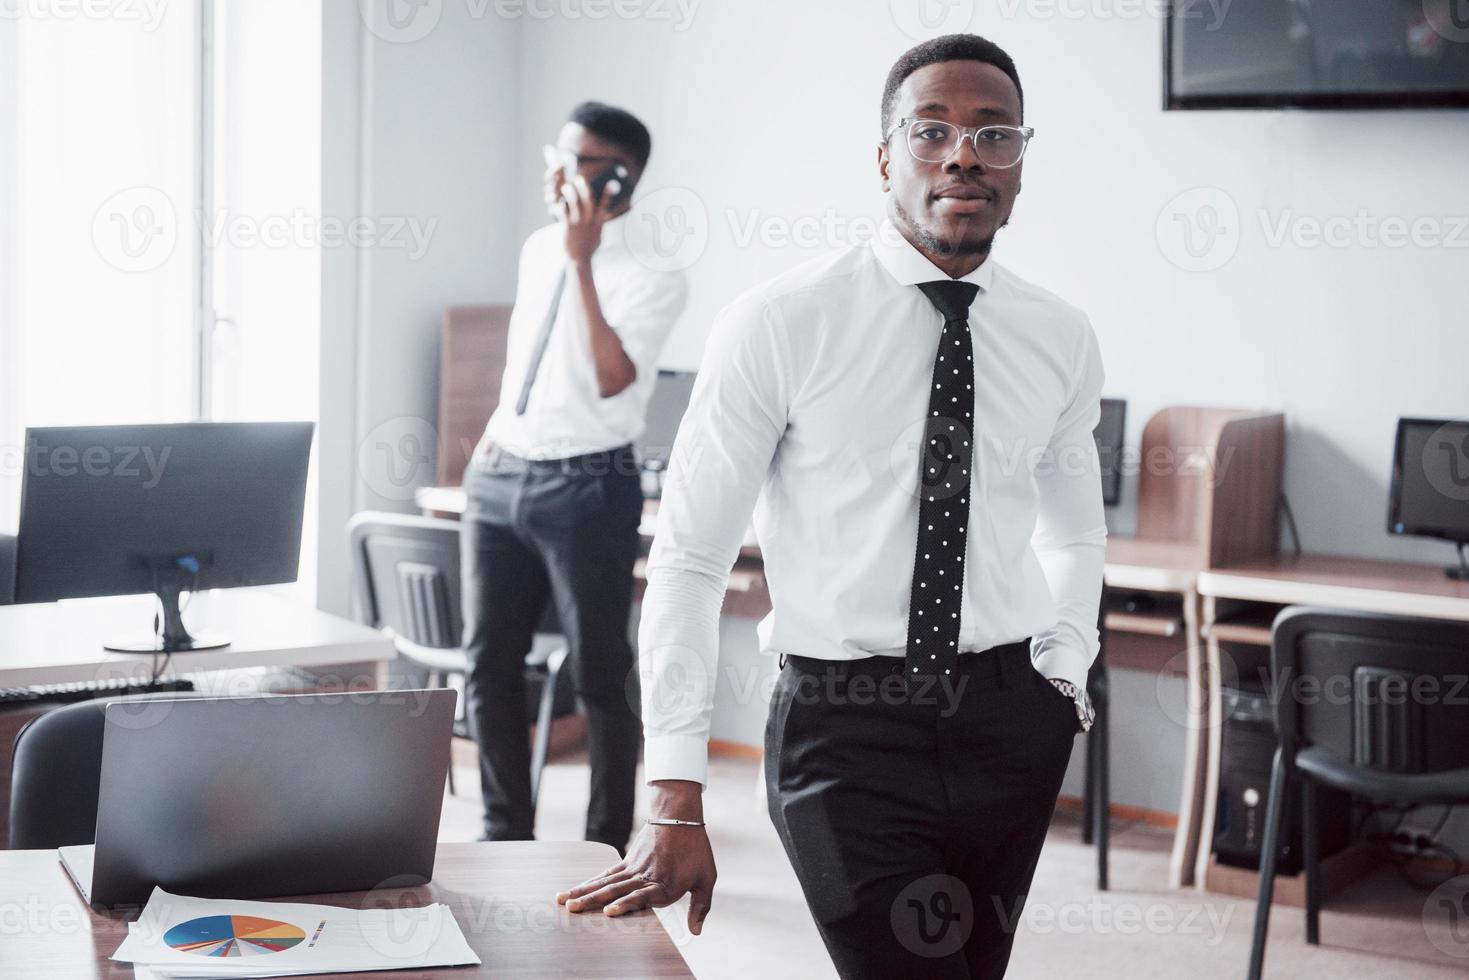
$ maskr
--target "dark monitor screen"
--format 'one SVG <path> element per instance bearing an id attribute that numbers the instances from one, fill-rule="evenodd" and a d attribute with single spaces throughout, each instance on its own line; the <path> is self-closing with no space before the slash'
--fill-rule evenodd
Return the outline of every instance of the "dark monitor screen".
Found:
<path id="1" fill-rule="evenodd" d="M 1461 0 L 1330 0 L 1312 3 L 1301 0 L 1171 0 L 1165 22 L 1165 103 L 1168 108 L 1283 107 L 1338 108 L 1469 105 L 1469 22 Z"/>
<path id="2" fill-rule="evenodd" d="M 653 462 L 658 468 L 666 469 L 676 434 L 689 402 L 696 372 L 660 370 L 647 412 L 646 429 L 636 445 L 643 463 Z"/>
<path id="3" fill-rule="evenodd" d="M 1388 531 L 1394 534 L 1437 537 L 1459 542 L 1469 541 L 1469 420 L 1404 418 L 1399 420 L 1395 445 L 1389 504 Z"/>
<path id="4" fill-rule="evenodd" d="M 1100 420 L 1094 431 L 1101 471 L 1103 501 L 1105 506 L 1118 506 L 1121 500 L 1122 480 L 1121 454 L 1123 450 L 1125 423 L 1126 401 L 1121 399 L 1102 398 Z"/>
<path id="5" fill-rule="evenodd" d="M 188 590 L 292 582 L 297 575 L 305 491 L 313 422 L 199 423 L 97 427 L 30 428 L 26 434 L 15 587 L 16 602 L 47 602 L 61 599 L 154 592 L 160 568 L 186 573 Z"/>

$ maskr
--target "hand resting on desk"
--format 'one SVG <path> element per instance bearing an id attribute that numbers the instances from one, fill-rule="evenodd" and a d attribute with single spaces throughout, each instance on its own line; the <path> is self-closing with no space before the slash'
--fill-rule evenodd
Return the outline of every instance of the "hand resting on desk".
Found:
<path id="1" fill-rule="evenodd" d="M 556 901 L 574 913 L 599 910 L 610 916 L 671 905 L 687 893 L 691 895 L 687 926 L 692 934 L 698 935 L 711 906 L 717 871 L 705 828 L 648 824 L 639 831 L 625 859 L 567 891 L 557 892 Z M 701 786 L 695 782 L 678 780 L 654 781 L 653 817 L 702 821 Z"/>

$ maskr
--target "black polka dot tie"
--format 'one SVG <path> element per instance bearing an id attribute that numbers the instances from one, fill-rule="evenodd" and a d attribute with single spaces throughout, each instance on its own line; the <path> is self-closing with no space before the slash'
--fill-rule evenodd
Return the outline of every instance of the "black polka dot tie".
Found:
<path id="1" fill-rule="evenodd" d="M 940 680 L 952 673 L 957 662 L 973 452 L 972 442 L 974 395 L 973 350 L 968 322 L 970 306 L 979 290 L 975 284 L 949 280 L 917 285 L 945 319 L 934 363 L 932 384 L 920 455 L 918 535 L 907 630 L 905 676 L 913 680 L 932 675 Z"/>

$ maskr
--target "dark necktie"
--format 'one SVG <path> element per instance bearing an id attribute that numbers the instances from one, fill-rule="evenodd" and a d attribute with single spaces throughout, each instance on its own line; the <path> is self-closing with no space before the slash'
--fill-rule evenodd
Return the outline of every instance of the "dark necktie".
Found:
<path id="1" fill-rule="evenodd" d="M 558 312 L 560 300 L 565 288 L 566 273 L 564 267 L 558 274 L 549 308 L 543 321 L 525 378 L 522 384 L 515 409 L 516 415 L 523 415 L 526 410 L 531 389 L 547 347 L 551 331 Z"/>
<path id="2" fill-rule="evenodd" d="M 905 676 L 913 680 L 932 675 L 941 680 L 952 671 L 957 661 L 973 451 L 972 440 L 974 397 L 973 349 L 969 329 L 969 308 L 979 290 L 975 284 L 949 280 L 917 285 L 945 319 L 937 351 L 921 450 L 919 520 L 907 635 Z"/>

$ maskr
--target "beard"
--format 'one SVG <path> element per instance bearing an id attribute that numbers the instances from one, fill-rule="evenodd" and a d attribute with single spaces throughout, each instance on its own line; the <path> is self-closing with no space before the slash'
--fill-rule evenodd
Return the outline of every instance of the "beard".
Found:
<path id="1" fill-rule="evenodd" d="M 995 236 L 994 232 L 980 240 L 966 240 L 961 237 L 957 240 L 944 240 L 930 230 L 919 225 L 903 206 L 901 202 L 895 199 L 893 203 L 896 215 L 915 237 L 924 251 L 941 258 L 954 258 L 981 255 L 986 256 L 990 253 Z M 1009 222 L 1007 217 L 998 227 L 1002 228 Z"/>

